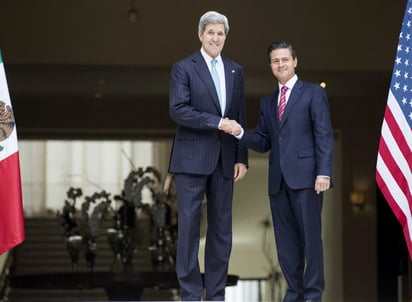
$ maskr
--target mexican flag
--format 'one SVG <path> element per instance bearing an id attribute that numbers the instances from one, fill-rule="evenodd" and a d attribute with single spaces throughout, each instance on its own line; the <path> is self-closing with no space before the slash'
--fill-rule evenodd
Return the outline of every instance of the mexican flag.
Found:
<path id="1" fill-rule="evenodd" d="M 19 157 L 16 128 L 14 116 L 8 89 L 3 61 L 0 51 L 0 255 L 21 243 L 25 239 L 24 226 L 24 220 L 22 202 L 22 196 Z"/>

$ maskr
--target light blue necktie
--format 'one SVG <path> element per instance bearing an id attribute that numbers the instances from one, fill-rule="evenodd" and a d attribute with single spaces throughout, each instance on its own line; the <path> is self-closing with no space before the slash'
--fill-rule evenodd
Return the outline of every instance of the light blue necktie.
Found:
<path id="1" fill-rule="evenodd" d="M 216 59 L 212 59 L 211 62 L 211 73 L 215 86 L 218 95 L 219 101 L 221 108 L 223 108 L 222 105 L 222 100 L 220 82 L 218 72 L 217 73 L 216 66 L 217 61 Z"/>

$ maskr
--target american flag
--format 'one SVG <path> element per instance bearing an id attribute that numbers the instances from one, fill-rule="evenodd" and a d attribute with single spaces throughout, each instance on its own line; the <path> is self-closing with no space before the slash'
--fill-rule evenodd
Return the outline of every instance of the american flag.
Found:
<path id="1" fill-rule="evenodd" d="M 402 227 L 409 252 L 410 257 L 412 260 L 412 199 L 411 195 L 412 183 L 412 135 L 411 131 L 412 123 L 412 0 L 408 0 L 403 21 L 398 43 L 386 108 L 383 121 L 377 159 L 376 176 L 377 184 Z"/>

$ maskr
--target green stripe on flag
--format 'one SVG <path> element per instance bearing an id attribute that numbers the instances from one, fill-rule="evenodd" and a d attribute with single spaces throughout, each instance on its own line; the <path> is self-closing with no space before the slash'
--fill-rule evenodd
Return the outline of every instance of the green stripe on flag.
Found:
<path id="1" fill-rule="evenodd" d="M 0 64 L 3 62 L 1 52 L 1 48 L 0 51 Z"/>

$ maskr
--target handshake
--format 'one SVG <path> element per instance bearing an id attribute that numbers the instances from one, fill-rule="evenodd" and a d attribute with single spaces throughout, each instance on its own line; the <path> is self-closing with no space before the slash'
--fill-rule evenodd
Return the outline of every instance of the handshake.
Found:
<path id="1" fill-rule="evenodd" d="M 242 127 L 236 122 L 238 121 L 227 119 L 229 118 L 226 118 L 222 119 L 220 124 L 219 126 L 219 130 L 221 130 L 225 132 L 234 136 L 236 136 L 240 135 L 242 131 Z"/>

